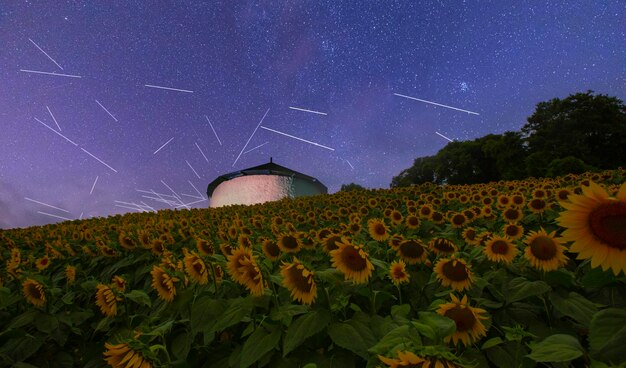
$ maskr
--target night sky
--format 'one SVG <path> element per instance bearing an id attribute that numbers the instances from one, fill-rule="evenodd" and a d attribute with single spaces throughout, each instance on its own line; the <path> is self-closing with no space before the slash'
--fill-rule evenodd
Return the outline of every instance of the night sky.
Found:
<path id="1" fill-rule="evenodd" d="M 61 221 L 57 216 L 73 219 L 137 211 L 135 204 L 156 209 L 173 208 L 162 200 L 174 200 L 172 189 L 190 207 L 207 207 L 193 185 L 205 196 L 207 184 L 219 175 L 268 162 L 271 155 L 276 163 L 318 178 L 332 193 L 351 181 L 369 188 L 389 187 L 392 177 L 411 165 L 416 157 L 432 155 L 448 143 L 445 138 L 464 140 L 520 128 L 539 102 L 589 90 L 626 99 L 625 77 L 626 4 L 622 0 L 547 2 L 493 1 L 196 1 L 141 1 L 42 1 L 0 2 L 0 228 L 23 227 Z M 454 107 L 470 113 L 401 97 L 395 93 Z M 160 192 L 160 198 L 137 190 Z M 316 144 L 311 144 L 276 132 L 288 134 Z M 148 86 L 173 87 L 181 92 Z M 302 112 L 291 107 L 325 113 Z"/>

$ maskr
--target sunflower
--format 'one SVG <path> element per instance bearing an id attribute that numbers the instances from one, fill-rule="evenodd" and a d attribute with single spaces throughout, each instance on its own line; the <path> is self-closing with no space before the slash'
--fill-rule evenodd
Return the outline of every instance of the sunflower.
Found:
<path id="1" fill-rule="evenodd" d="M 419 239 L 415 239 L 402 240 L 396 249 L 397 254 L 404 261 L 409 264 L 414 264 L 425 261 L 428 255 L 428 253 L 424 245 Z"/>
<path id="2" fill-rule="evenodd" d="M 241 276 L 242 284 L 250 291 L 252 295 L 257 296 L 263 295 L 265 289 L 265 285 L 262 274 L 253 256 L 252 258 L 243 258 L 240 262 L 239 272 Z"/>
<path id="3" fill-rule="evenodd" d="M 272 261 L 274 261 L 278 259 L 281 253 L 281 251 L 276 242 L 270 239 L 266 239 L 262 241 L 262 250 L 266 257 Z"/>
<path id="4" fill-rule="evenodd" d="M 470 288 L 472 283 L 473 275 L 469 266 L 464 260 L 455 258 L 453 255 L 451 258 L 441 258 L 435 265 L 434 271 L 438 280 L 439 280 L 444 287 L 451 287 L 453 290 L 462 291 Z"/>
<path id="5" fill-rule="evenodd" d="M 420 223 L 419 217 L 418 217 L 415 215 L 411 214 L 406 217 L 405 221 L 407 228 L 412 229 L 416 229 L 419 227 Z"/>
<path id="6" fill-rule="evenodd" d="M 331 234 L 324 238 L 322 242 L 322 243 L 324 251 L 328 253 L 338 248 L 337 243 L 341 241 L 342 237 L 338 234 Z"/>
<path id="7" fill-rule="evenodd" d="M 406 270 L 406 265 L 403 260 L 396 260 L 391 263 L 390 268 L 389 275 L 393 283 L 397 286 L 403 283 L 409 282 L 410 277 Z"/>
<path id="8" fill-rule="evenodd" d="M 338 249 L 331 251 L 330 255 L 332 259 L 332 265 L 344 274 L 345 278 L 353 281 L 353 282 L 358 284 L 367 282 L 372 273 L 374 267 L 370 261 L 368 253 L 364 250 L 362 245 L 358 245 L 352 244 L 347 238 L 342 238 L 341 242 L 337 242 Z"/>
<path id="9" fill-rule="evenodd" d="M 378 356 L 379 359 L 390 368 L 400 368 L 404 367 L 411 368 L 461 368 L 463 367 L 445 358 L 433 356 L 427 356 L 425 357 L 419 356 L 409 351 L 402 352 L 404 351 L 397 351 L 398 358 L 396 359 L 389 358 L 379 355 Z"/>
<path id="10" fill-rule="evenodd" d="M 105 342 L 106 351 L 103 354 L 107 364 L 114 368 L 152 368 L 151 362 L 145 358 L 143 354 L 133 349 L 127 344 L 123 343 L 114 345 Z"/>
<path id="11" fill-rule="evenodd" d="M 547 206 L 546 201 L 540 198 L 532 198 L 528 203 L 528 207 L 531 211 L 532 212 L 538 214 L 543 213 Z"/>
<path id="12" fill-rule="evenodd" d="M 44 256 L 36 260 L 35 264 L 38 270 L 43 270 L 49 267 L 50 265 L 50 258 L 47 256 L 49 255 L 44 255 Z"/>
<path id="13" fill-rule="evenodd" d="M 175 284 L 179 279 L 171 276 L 162 268 L 158 266 L 153 266 L 151 273 L 152 279 L 151 285 L 157 292 L 159 297 L 163 300 L 167 302 L 172 302 L 177 293 Z"/>
<path id="14" fill-rule="evenodd" d="M 280 250 L 286 253 L 298 253 L 302 246 L 300 239 L 296 236 L 292 234 L 283 234 L 278 237 L 278 246 Z"/>
<path id="15" fill-rule="evenodd" d="M 485 243 L 484 253 L 489 260 L 493 262 L 503 262 L 509 265 L 519 252 L 517 248 L 511 241 L 511 240 L 505 237 L 494 236 Z"/>
<path id="16" fill-rule="evenodd" d="M 478 245 L 480 244 L 480 240 L 477 235 L 476 229 L 472 227 L 468 227 L 463 230 L 462 235 L 463 239 L 467 244 L 472 245 Z"/>
<path id="17" fill-rule="evenodd" d="M 309 305 L 313 303 L 317 295 L 317 286 L 313 278 L 313 272 L 306 268 L 298 259 L 294 257 L 292 263 L 286 263 L 281 266 L 281 270 L 280 272 L 283 277 L 283 284 L 291 293 L 292 299 L 296 300 L 303 304 Z"/>
<path id="18" fill-rule="evenodd" d="M 403 220 L 403 215 L 397 210 L 393 210 L 388 217 L 389 217 L 393 224 L 396 225 L 400 224 Z"/>
<path id="19" fill-rule="evenodd" d="M 373 218 L 368 220 L 368 231 L 371 238 L 377 241 L 382 242 L 386 240 L 389 236 L 389 230 L 382 219 Z"/>
<path id="20" fill-rule="evenodd" d="M 240 247 L 233 250 L 232 252 L 227 258 L 228 261 L 226 266 L 229 273 L 235 282 L 242 284 L 245 282 L 239 270 L 242 261 L 247 258 L 249 259 L 253 257 L 252 250 L 248 248 Z"/>
<path id="21" fill-rule="evenodd" d="M 166 249 L 164 243 L 164 241 L 159 238 L 160 239 L 153 239 L 150 247 L 152 252 L 156 255 L 161 255 Z"/>
<path id="22" fill-rule="evenodd" d="M 484 309 L 471 307 L 468 303 L 468 299 L 466 294 L 460 301 L 456 296 L 450 294 L 452 302 L 439 305 L 437 312 L 439 314 L 453 320 L 456 325 L 456 330 L 452 335 L 445 337 L 444 341 L 447 343 L 451 340 L 455 346 L 461 341 L 466 346 L 470 345 L 482 337 L 486 336 L 486 330 L 481 320 L 488 319 L 487 313 Z"/>
<path id="23" fill-rule="evenodd" d="M 457 247 L 452 241 L 445 238 L 438 237 L 433 239 L 429 242 L 429 247 L 438 255 L 445 255 L 452 254 L 457 251 Z"/>
<path id="24" fill-rule="evenodd" d="M 569 201 L 561 204 L 567 210 L 562 212 L 557 220 L 560 226 L 566 228 L 562 235 L 562 240 L 574 242 L 570 247 L 570 251 L 578 254 L 577 259 L 591 259 L 591 264 L 593 268 L 601 266 L 603 270 L 611 269 L 616 276 L 621 272 L 626 273 L 626 183 L 622 184 L 617 192 L 616 197 L 610 197 L 604 189 L 591 181 L 589 187 L 582 187 L 582 195 L 573 194 L 568 197 Z"/>
<path id="25" fill-rule="evenodd" d="M 559 201 L 567 201 L 569 197 L 572 193 L 569 189 L 565 188 L 563 188 L 558 191 L 557 190 L 556 196 Z"/>
<path id="26" fill-rule="evenodd" d="M 133 250 L 136 246 L 134 239 L 122 232 L 121 231 L 118 237 L 118 242 L 120 246 L 128 250 Z"/>
<path id="27" fill-rule="evenodd" d="M 468 220 L 464 213 L 454 213 L 450 218 L 451 225 L 455 228 L 460 228 L 464 226 L 467 222 Z"/>
<path id="28" fill-rule="evenodd" d="M 124 292 L 126 288 L 126 282 L 121 276 L 115 275 L 112 279 L 112 287 L 115 288 L 121 292 Z"/>
<path id="29" fill-rule="evenodd" d="M 67 265 L 65 269 L 65 274 L 67 282 L 67 284 L 72 284 L 75 282 L 76 276 L 76 269 L 74 266 L 68 265 Z"/>
<path id="30" fill-rule="evenodd" d="M 28 302 L 35 306 L 39 307 L 43 306 L 46 302 L 46 297 L 43 285 L 32 279 L 28 278 L 22 282 L 23 293 Z"/>
<path id="31" fill-rule="evenodd" d="M 555 238 L 555 231 L 549 234 L 542 228 L 538 231 L 530 231 L 524 241 L 527 246 L 524 255 L 533 267 L 542 270 L 546 272 L 555 270 L 566 263 L 567 259 L 565 255 L 564 256 L 565 247 L 561 245 L 559 240 Z"/>
<path id="32" fill-rule="evenodd" d="M 208 271 L 206 266 L 204 262 L 196 252 L 189 251 L 185 248 L 183 248 L 185 255 L 184 259 L 185 269 L 186 274 L 194 281 L 199 284 L 203 285 L 208 283 Z"/>
<path id="33" fill-rule="evenodd" d="M 521 220 L 523 215 L 522 211 L 516 208 L 510 207 L 505 209 L 502 212 L 502 218 L 506 221 L 510 223 L 516 223 L 520 220 Z"/>
<path id="34" fill-rule="evenodd" d="M 196 241 L 196 247 L 199 252 L 204 255 L 213 255 L 215 254 L 215 250 L 211 243 L 205 239 L 197 238 Z"/>
<path id="35" fill-rule="evenodd" d="M 524 229 L 521 225 L 513 224 L 515 223 L 511 223 L 503 226 L 502 230 L 503 234 L 511 240 L 517 240 L 521 238 L 524 234 Z"/>
<path id="36" fill-rule="evenodd" d="M 96 287 L 96 304 L 100 309 L 103 315 L 107 317 L 114 317 L 117 313 L 117 301 L 121 301 L 123 299 L 121 297 L 117 296 L 112 288 L 106 285 L 102 284 L 98 284 Z"/>
<path id="37" fill-rule="evenodd" d="M 397 249 L 400 244 L 404 239 L 404 237 L 400 234 L 395 234 L 391 236 L 390 236 L 388 240 L 388 244 L 392 249 L 397 250 Z"/>
<path id="38" fill-rule="evenodd" d="M 441 224 L 445 221 L 445 217 L 444 216 L 441 212 L 437 211 L 434 211 L 431 213 L 430 220 L 433 222 L 437 224 Z"/>

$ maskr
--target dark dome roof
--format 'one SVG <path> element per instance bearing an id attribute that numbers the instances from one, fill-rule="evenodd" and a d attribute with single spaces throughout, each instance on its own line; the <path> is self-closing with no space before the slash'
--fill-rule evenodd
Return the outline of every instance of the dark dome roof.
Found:
<path id="1" fill-rule="evenodd" d="M 315 178 L 290 169 L 274 163 L 270 158 L 270 162 L 265 164 L 225 174 L 218 177 L 207 186 L 207 195 L 210 199 L 215 188 L 225 181 L 227 181 L 238 177 L 252 175 L 275 175 L 299 178 L 310 182 L 319 188 L 322 193 L 327 193 L 328 188 Z"/>

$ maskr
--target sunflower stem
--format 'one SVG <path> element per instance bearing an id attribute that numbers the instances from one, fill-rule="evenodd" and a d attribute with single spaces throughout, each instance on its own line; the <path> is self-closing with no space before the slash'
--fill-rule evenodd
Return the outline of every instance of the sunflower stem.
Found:
<path id="1" fill-rule="evenodd" d="M 368 282 L 368 286 L 370 291 L 370 303 L 371 315 L 372 315 L 376 314 L 375 301 L 376 294 L 374 292 L 371 282 Z"/>
<path id="2" fill-rule="evenodd" d="M 214 267 L 213 262 L 209 262 L 210 267 L 211 271 L 212 278 L 213 284 L 215 291 L 216 296 L 218 293 L 218 288 L 215 271 Z"/>
<path id="3" fill-rule="evenodd" d="M 398 284 L 395 286 L 397 287 L 399 299 L 400 305 L 404 304 L 403 303 L 402 295 L 400 285 Z"/>

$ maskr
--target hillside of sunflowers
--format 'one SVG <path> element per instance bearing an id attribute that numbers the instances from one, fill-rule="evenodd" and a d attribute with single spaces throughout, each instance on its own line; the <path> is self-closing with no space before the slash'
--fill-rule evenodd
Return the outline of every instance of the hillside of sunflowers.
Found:
<path id="1" fill-rule="evenodd" d="M 619 170 L 552 178 L 458 186 L 429 184 L 386 190 L 355 191 L 271 202 L 261 205 L 130 214 L 0 232 L 0 366 L 29 367 L 433 367 L 626 367 L 626 171 Z"/>

